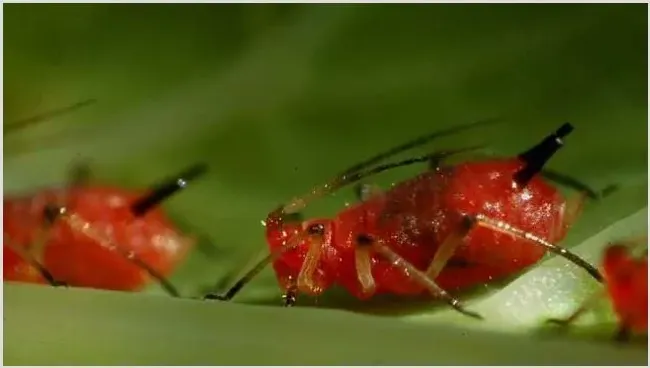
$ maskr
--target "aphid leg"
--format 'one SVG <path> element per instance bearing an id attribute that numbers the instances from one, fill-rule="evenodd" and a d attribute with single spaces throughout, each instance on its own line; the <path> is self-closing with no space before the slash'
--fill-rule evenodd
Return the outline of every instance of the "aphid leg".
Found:
<path id="1" fill-rule="evenodd" d="M 427 276 L 435 280 L 440 273 L 444 268 L 449 260 L 451 259 L 459 245 L 461 245 L 465 237 L 471 230 L 475 226 L 476 222 L 474 218 L 469 216 L 463 216 L 459 224 L 452 233 L 447 236 L 438 249 L 426 272 Z"/>
<path id="2" fill-rule="evenodd" d="M 223 294 L 213 293 L 209 293 L 204 296 L 203 299 L 208 300 L 214 300 L 229 301 L 236 295 L 255 277 L 269 264 L 281 256 L 287 251 L 296 247 L 303 240 L 306 233 L 303 231 L 293 233 L 293 236 L 281 247 L 274 250 L 259 261 L 252 267 L 241 277 Z M 279 210 L 268 216 L 276 221 L 280 221 L 278 216 Z"/>
<path id="3" fill-rule="evenodd" d="M 43 213 L 43 220 L 35 232 L 34 238 L 27 248 L 23 248 L 15 244 L 9 239 L 7 234 L 5 234 L 5 245 L 7 245 L 37 270 L 38 270 L 49 284 L 56 287 L 68 285 L 64 282 L 56 280 L 43 264 L 43 260 L 46 244 L 48 240 L 49 232 L 54 224 L 55 219 L 48 210 L 49 206 L 45 206 Z"/>
<path id="4" fill-rule="evenodd" d="M 559 325 L 565 327 L 573 323 L 587 311 L 597 302 L 605 296 L 605 289 L 600 289 L 589 296 L 571 315 L 565 318 L 552 318 L 547 320 L 547 323 L 551 323 Z"/>
<path id="5" fill-rule="evenodd" d="M 323 245 L 324 227 L 318 224 L 307 229 L 309 243 L 309 247 L 297 279 L 297 286 L 298 290 L 315 290 L 319 288 L 314 282 L 314 274 L 316 271 L 320 260 L 322 247 Z"/>
<path id="6" fill-rule="evenodd" d="M 268 255 L 258 262 L 245 274 L 241 277 L 228 289 L 226 293 L 221 294 L 217 293 L 208 293 L 202 297 L 205 300 L 214 300 L 229 301 L 237 294 L 260 272 L 270 263 L 276 258 L 282 254 L 279 252 L 275 252 Z"/>
<path id="7" fill-rule="evenodd" d="M 564 248 L 551 243 L 533 234 L 517 228 L 501 221 L 492 219 L 482 214 L 474 215 L 478 225 L 487 227 L 493 230 L 523 239 L 528 240 L 537 245 L 545 248 L 549 251 L 565 258 L 576 265 L 582 268 L 598 281 L 603 283 L 604 279 L 598 269 L 577 255 Z"/>
<path id="8" fill-rule="evenodd" d="M 403 270 L 404 273 L 423 286 L 433 295 L 440 297 L 453 308 L 464 315 L 478 319 L 484 319 L 481 315 L 475 312 L 470 311 L 465 308 L 460 301 L 452 296 L 438 285 L 424 272 L 418 269 L 392 250 L 382 239 L 374 238 L 367 236 L 360 236 L 357 240 L 357 246 L 362 247 L 370 247 L 393 265 Z"/>
<path id="9" fill-rule="evenodd" d="M 358 246 L 355 250 L 355 263 L 357 275 L 358 280 L 365 294 L 370 294 L 374 292 L 376 285 L 372 274 L 371 251 L 371 247 L 362 246 Z"/>
<path id="10" fill-rule="evenodd" d="M 289 287 L 286 290 L 282 297 L 284 301 L 284 307 L 290 307 L 295 306 L 297 298 L 298 287 L 296 282 L 295 279 L 291 279 Z"/>
<path id="11" fill-rule="evenodd" d="M 629 341 L 632 336 L 631 330 L 630 329 L 627 325 L 623 324 L 617 329 L 617 330 L 614 336 L 614 340 L 618 342 L 625 342 Z"/>
<path id="12" fill-rule="evenodd" d="M 57 281 L 47 269 L 43 265 L 39 260 L 35 258 L 29 250 L 22 247 L 12 241 L 9 237 L 7 233 L 4 233 L 4 238 L 3 242 L 5 246 L 12 250 L 24 260 L 28 262 L 51 286 L 66 286 L 66 284 L 62 282 Z"/>

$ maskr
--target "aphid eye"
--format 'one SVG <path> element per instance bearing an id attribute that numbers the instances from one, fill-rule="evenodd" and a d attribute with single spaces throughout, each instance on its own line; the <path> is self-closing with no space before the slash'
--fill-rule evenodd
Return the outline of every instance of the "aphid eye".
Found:
<path id="1" fill-rule="evenodd" d="M 325 232 L 325 228 L 323 224 L 321 223 L 316 223 L 308 226 L 307 231 L 308 234 L 313 235 L 323 235 Z"/>
<path id="2" fill-rule="evenodd" d="M 44 221 L 45 221 L 49 224 L 50 224 L 54 223 L 59 216 L 65 212 L 65 208 L 64 207 L 60 207 L 52 204 L 48 204 L 44 207 L 43 211 L 43 215 Z"/>
<path id="3" fill-rule="evenodd" d="M 367 246 L 372 245 L 373 241 L 372 237 L 366 234 L 358 234 L 356 240 L 357 244 L 360 246 Z"/>

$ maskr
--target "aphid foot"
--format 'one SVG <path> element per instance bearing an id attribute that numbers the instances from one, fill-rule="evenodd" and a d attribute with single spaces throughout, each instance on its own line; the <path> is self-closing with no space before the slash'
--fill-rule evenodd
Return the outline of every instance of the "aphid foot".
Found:
<path id="1" fill-rule="evenodd" d="M 226 296 L 214 293 L 209 293 L 203 296 L 203 300 L 213 300 L 228 301 L 231 299 Z"/>
<path id="2" fill-rule="evenodd" d="M 570 320 L 568 319 L 561 319 L 551 318 L 545 320 L 545 324 L 553 325 L 564 328 L 568 327 L 570 323 Z"/>
<path id="3" fill-rule="evenodd" d="M 66 283 L 61 281 L 53 280 L 51 283 L 52 286 L 55 287 L 63 287 L 68 288 L 70 285 Z"/>
<path id="4" fill-rule="evenodd" d="M 484 317 L 480 314 L 479 313 L 466 310 L 462 309 L 464 310 L 459 310 L 460 312 L 469 317 L 479 320 L 484 320 Z"/>
<path id="5" fill-rule="evenodd" d="M 623 326 L 619 328 L 614 336 L 614 341 L 615 341 L 619 343 L 624 343 L 628 342 L 631 338 L 631 334 L 630 329 L 625 326 Z"/>
<path id="6" fill-rule="evenodd" d="M 291 307 L 295 306 L 296 302 L 296 294 L 291 292 L 287 292 L 286 294 L 282 295 L 282 298 L 284 302 L 283 306 L 286 307 Z"/>

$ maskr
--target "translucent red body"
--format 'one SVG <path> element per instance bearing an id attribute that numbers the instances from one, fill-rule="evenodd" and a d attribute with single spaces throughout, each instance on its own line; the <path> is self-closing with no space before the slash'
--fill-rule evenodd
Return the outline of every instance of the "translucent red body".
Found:
<path id="1" fill-rule="evenodd" d="M 5 236 L 3 270 L 4 280 L 38 283 L 46 282 L 37 270 L 7 246 L 6 242 L 10 241 L 24 248 L 34 247 L 39 232 L 44 220 L 43 214 L 46 204 L 66 205 L 78 223 L 100 234 L 100 238 L 88 236 L 82 228 L 71 227 L 70 223 L 59 218 L 47 232 L 42 249 L 32 249 L 32 253 L 57 280 L 71 286 L 130 291 L 140 289 L 150 281 L 150 275 L 117 251 L 117 247 L 129 254 L 133 254 L 163 276 L 170 274 L 174 268 L 184 258 L 193 241 L 180 234 L 160 209 L 153 209 L 140 217 L 134 216 L 129 206 L 136 198 L 140 198 L 144 193 L 103 186 L 94 186 L 57 190 L 45 190 L 30 196 L 18 198 L 5 198 L 3 202 L 3 223 Z"/>
<path id="2" fill-rule="evenodd" d="M 631 255 L 627 247 L 620 245 L 612 245 L 606 250 L 603 265 L 603 270 L 608 294 L 615 312 L 619 318 L 620 323 L 636 333 L 647 333 L 648 325 L 648 269 L 647 256 L 640 258 L 636 258 Z"/>
<path id="3" fill-rule="evenodd" d="M 462 215 L 482 214 L 509 224 L 551 242 L 558 242 L 565 237 L 569 224 L 565 216 L 565 198 L 552 186 L 536 175 L 524 188 L 517 188 L 513 180 L 514 174 L 524 167 L 524 162 L 517 158 L 496 160 L 474 161 L 429 171 L 396 185 L 387 191 L 346 209 L 331 219 L 317 219 L 298 224 L 283 224 L 280 220 L 269 217 L 266 224 L 267 240 L 272 251 L 281 248 L 291 236 L 315 223 L 322 224 L 325 230 L 320 260 L 314 273 L 312 288 L 298 287 L 302 293 L 318 295 L 333 284 L 341 285 L 358 298 L 367 298 L 377 293 L 408 294 L 423 294 L 427 289 L 377 254 L 372 255 L 372 273 L 376 286 L 372 291 L 364 290 L 358 279 L 355 267 L 355 240 L 361 234 L 383 239 L 391 249 L 422 271 L 427 268 L 442 241 L 458 226 Z M 444 289 L 456 289 L 469 287 L 507 276 L 535 263 L 543 257 L 546 250 L 526 240 L 485 227 L 474 227 L 435 281 Z M 287 289 L 299 274 L 310 244 L 305 240 L 296 247 L 286 252 L 273 263 L 281 287 Z"/>

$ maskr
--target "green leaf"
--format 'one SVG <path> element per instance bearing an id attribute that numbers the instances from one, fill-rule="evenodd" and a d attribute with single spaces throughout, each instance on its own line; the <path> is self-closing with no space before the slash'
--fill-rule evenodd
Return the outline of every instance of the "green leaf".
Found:
<path id="1" fill-rule="evenodd" d="M 3 138 L 5 152 L 20 152 L 3 160 L 5 195 L 62 182 L 71 161 L 88 158 L 99 180 L 126 186 L 145 186 L 196 161 L 206 161 L 213 167 L 210 175 L 164 205 L 184 230 L 202 236 L 198 248 L 173 276 L 172 282 L 191 298 L 222 282 L 265 246 L 261 222 L 269 210 L 358 161 L 421 134 L 492 116 L 504 117 L 502 123 L 441 140 L 410 154 L 485 143 L 501 155 L 516 155 L 567 120 L 577 127 L 548 167 L 570 174 L 598 190 L 615 183 L 620 190 L 602 201 L 589 203 L 563 244 L 596 263 L 607 240 L 647 233 L 647 12 L 643 4 L 536 5 L 298 5 L 85 5 L 9 4 L 4 7 L 4 124 L 94 97 L 97 104 Z M 615 321 L 606 303 L 565 335 L 539 328 L 542 319 L 569 314 L 597 285 L 581 271 L 556 256 L 506 281 L 456 295 L 489 318 L 481 323 L 460 317 L 437 302 L 385 297 L 361 302 L 336 289 L 318 299 L 300 298 L 300 308 L 279 309 L 279 290 L 272 269 L 267 269 L 230 304 L 168 299 L 155 284 L 140 295 L 7 284 L 4 289 L 5 363 L 26 364 L 495 364 L 642 364 L 648 355 L 644 345 L 616 346 L 610 341 Z M 348 189 L 309 207 L 305 216 L 331 216 L 355 199 Z M 422 171 L 420 166 L 380 175 L 374 181 L 384 187 Z"/>
<path id="2" fill-rule="evenodd" d="M 85 290 L 69 290 L 19 285 L 5 285 L 4 340 L 4 364 L 53 365 L 57 364 L 76 365 L 235 365 L 255 365 L 412 364 L 470 364 L 489 365 L 510 364 L 519 365 L 530 364 L 551 365 L 596 364 L 613 365 L 640 364 L 647 359 L 647 352 L 642 349 L 612 346 L 606 342 L 588 343 L 558 337 L 551 339 L 537 339 L 452 326 L 442 323 L 415 325 L 392 319 L 357 315 L 346 312 L 302 308 L 290 309 L 171 299 L 165 297 Z"/>

